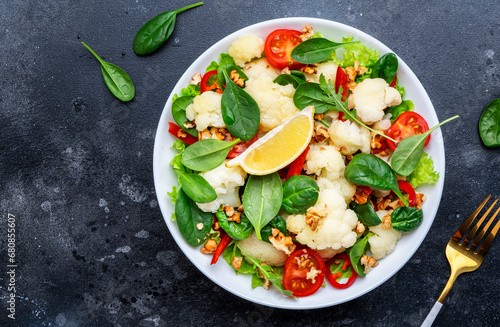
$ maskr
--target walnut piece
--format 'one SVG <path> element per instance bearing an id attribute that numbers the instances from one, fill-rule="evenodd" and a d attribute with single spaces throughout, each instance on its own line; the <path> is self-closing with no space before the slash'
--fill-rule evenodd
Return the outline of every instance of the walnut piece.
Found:
<path id="1" fill-rule="evenodd" d="M 190 122 L 189 121 L 183 124 L 184 129 L 185 128 L 188 129 L 196 127 L 196 125 L 194 121 Z"/>
<path id="2" fill-rule="evenodd" d="M 232 70 L 229 77 L 234 83 L 240 87 L 243 87 L 244 85 L 245 80 L 239 76 L 238 72 L 236 70 Z"/>
<path id="3" fill-rule="evenodd" d="M 421 209 L 421 207 L 426 198 L 426 196 L 424 194 L 420 193 L 416 193 L 416 203 L 415 207 L 418 209 Z"/>
<path id="4" fill-rule="evenodd" d="M 308 24 L 306 24 L 304 29 L 302 30 L 302 34 L 298 37 L 300 37 L 302 41 L 304 41 L 311 38 L 311 37 L 314 33 L 314 31 L 312 27 Z"/>
<path id="5" fill-rule="evenodd" d="M 325 208 L 321 209 L 316 207 L 311 207 L 307 210 L 305 220 L 307 225 L 309 225 L 312 231 L 315 231 L 317 227 L 320 220 L 320 219 L 325 218 L 328 214 L 328 212 L 325 204 Z"/>
<path id="6" fill-rule="evenodd" d="M 301 72 L 309 74 L 316 74 L 317 72 L 317 70 L 309 66 L 303 66 L 305 67 L 301 67 L 300 70 Z"/>
<path id="7" fill-rule="evenodd" d="M 200 250 L 202 254 L 213 254 L 215 251 L 217 247 L 217 244 L 215 240 L 211 239 L 210 238 Z"/>
<path id="8" fill-rule="evenodd" d="M 362 205 L 366 203 L 367 203 L 368 197 L 368 195 L 361 187 L 357 186 L 356 188 L 356 192 L 352 198 L 357 204 Z"/>
<path id="9" fill-rule="evenodd" d="M 389 213 L 382 218 L 382 228 L 385 229 L 390 229 L 392 226 L 391 220 L 391 216 Z"/>
<path id="10" fill-rule="evenodd" d="M 365 275 L 366 274 L 373 268 L 376 267 L 379 263 L 372 257 L 365 255 L 363 255 L 361 259 L 360 263 L 365 266 L 364 271 Z"/>
<path id="11" fill-rule="evenodd" d="M 201 83 L 202 77 L 200 73 L 195 73 L 197 74 L 193 75 L 191 81 L 188 83 L 191 85 L 197 85 Z"/>
<path id="12" fill-rule="evenodd" d="M 354 229 L 354 231 L 358 234 L 362 233 L 364 232 L 366 228 L 364 224 L 361 222 L 359 221 L 358 220 Z"/>
<path id="13" fill-rule="evenodd" d="M 200 222 L 200 224 L 199 222 L 196 226 L 198 230 L 202 230 L 204 226 L 204 224 Z"/>
<path id="14" fill-rule="evenodd" d="M 316 124 L 314 130 L 314 135 L 313 137 L 316 143 L 320 144 L 324 142 L 330 137 L 328 131 L 328 129 L 324 126 L 320 124 Z"/>
<path id="15" fill-rule="evenodd" d="M 241 222 L 241 212 L 239 211 L 234 210 L 234 208 L 230 206 L 223 206 L 222 209 L 222 211 L 224 211 L 227 217 L 228 221 L 239 223 Z"/>
<path id="16" fill-rule="evenodd" d="M 295 245 L 292 240 L 291 236 L 285 236 L 282 232 L 275 228 L 271 228 L 272 236 L 269 237 L 269 240 L 273 246 L 277 249 L 282 251 L 289 255 L 294 251 L 296 246 Z"/>
<path id="17" fill-rule="evenodd" d="M 242 260 L 244 258 L 240 257 L 233 257 L 232 264 L 233 268 L 237 270 L 239 270 L 241 268 Z"/>

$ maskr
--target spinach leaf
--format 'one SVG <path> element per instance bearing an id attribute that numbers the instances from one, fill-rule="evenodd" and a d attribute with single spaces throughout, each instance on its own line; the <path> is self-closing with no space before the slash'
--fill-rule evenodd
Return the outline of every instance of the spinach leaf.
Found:
<path id="1" fill-rule="evenodd" d="M 311 82 L 306 82 L 301 84 L 297 87 L 293 97 L 294 105 L 301 110 L 309 106 L 314 106 L 315 114 L 320 114 L 332 109 L 332 103 L 328 101 L 325 101 L 324 96 L 323 90 L 319 84 Z"/>
<path id="2" fill-rule="evenodd" d="M 188 197 L 182 188 L 178 192 L 175 207 L 175 212 L 177 224 L 180 232 L 188 244 L 195 246 L 202 244 L 211 229 L 213 221 L 213 216 L 211 213 L 207 213 L 198 208 L 194 201 Z M 198 226 L 200 223 L 204 225 L 200 230 Z"/>
<path id="3" fill-rule="evenodd" d="M 254 99 L 245 91 L 239 87 L 230 79 L 225 70 L 222 71 L 225 78 L 226 86 L 221 99 L 221 109 L 223 120 L 229 132 L 236 137 L 237 137 L 244 141 L 247 141 L 254 137 L 260 124 L 260 111 L 258 106 Z"/>
<path id="4" fill-rule="evenodd" d="M 368 233 L 367 235 L 358 239 L 349 252 L 349 256 L 353 267 L 355 271 L 358 275 L 363 277 L 366 276 L 363 265 L 360 262 L 361 258 L 367 251 L 369 246 L 368 239 L 374 233 Z"/>
<path id="5" fill-rule="evenodd" d="M 242 240 L 247 238 L 253 232 L 253 227 L 251 223 L 244 213 L 241 214 L 240 219 L 240 223 L 232 221 L 228 221 L 228 218 L 225 212 L 220 208 L 216 213 L 217 218 L 220 226 L 232 239 L 238 240 Z"/>
<path id="6" fill-rule="evenodd" d="M 353 210 L 356 214 L 360 222 L 362 222 L 364 225 L 369 227 L 374 226 L 381 224 L 381 220 L 377 214 L 376 213 L 372 205 L 368 202 L 362 205 L 357 204 L 355 201 L 352 201 L 349 206 L 349 208 Z"/>
<path id="7" fill-rule="evenodd" d="M 286 225 L 286 221 L 282 218 L 280 216 L 276 216 L 265 226 L 261 229 L 262 240 L 271 243 L 268 238 L 272 236 L 272 228 L 276 228 L 286 236 L 290 235 L 289 234 Z"/>
<path id="8" fill-rule="evenodd" d="M 290 74 L 281 74 L 277 76 L 273 82 L 283 86 L 290 84 L 295 88 L 296 88 L 301 84 L 305 83 L 306 81 L 304 74 L 299 71 L 298 71 L 293 70 Z"/>
<path id="9" fill-rule="evenodd" d="M 308 208 L 316 204 L 319 196 L 319 187 L 314 179 L 308 176 L 300 175 L 295 175 L 286 180 L 283 185 L 283 201 L 281 206 L 285 213 L 290 214 L 305 214 Z"/>
<path id="10" fill-rule="evenodd" d="M 371 154 L 365 154 L 361 153 L 356 155 L 355 155 L 346 168 L 344 174 L 347 181 L 354 184 L 368 186 L 376 189 L 385 190 L 392 190 L 403 202 L 408 207 L 408 201 L 400 192 L 396 177 L 390 166 L 383 160 Z"/>
<path id="11" fill-rule="evenodd" d="M 252 264 L 248 263 L 245 259 L 243 259 L 239 270 L 235 269 L 232 265 L 234 257 L 243 257 L 241 251 L 233 240 L 226 248 L 223 253 L 222 256 L 227 263 L 234 269 L 236 274 L 246 274 L 257 275 L 258 278 L 258 273 Z"/>
<path id="12" fill-rule="evenodd" d="M 398 174 L 402 176 L 408 176 L 413 172 L 418 164 L 423 153 L 424 145 L 427 136 L 436 129 L 446 123 L 459 117 L 458 114 L 438 124 L 424 133 L 408 137 L 400 141 L 395 150 L 391 159 L 391 165 L 393 170 Z"/>
<path id="13" fill-rule="evenodd" d="M 413 111 L 414 105 L 412 101 L 410 100 L 404 100 L 398 105 L 389 107 L 385 110 L 385 114 L 389 114 L 390 113 L 392 115 L 390 119 L 393 124 L 397 118 L 398 118 L 401 113 L 408 111 Z"/>
<path id="14" fill-rule="evenodd" d="M 111 63 L 107 62 L 103 60 L 87 45 L 83 42 L 81 42 L 95 57 L 99 61 L 101 65 L 101 70 L 104 81 L 106 85 L 113 95 L 120 100 L 125 102 L 133 99 L 135 94 L 135 87 L 129 75 L 123 70 L 119 67 Z"/>
<path id="15" fill-rule="evenodd" d="M 410 232 L 414 230 L 419 227 L 423 220 L 423 213 L 421 209 L 417 209 L 413 207 L 398 207 L 392 212 L 391 217 L 391 223 L 393 228 L 398 231 L 403 233 Z"/>
<path id="16" fill-rule="evenodd" d="M 295 61 L 301 63 L 308 64 L 312 64 L 317 63 L 323 61 L 329 57 L 331 53 L 337 49 L 346 46 L 344 45 L 359 43 L 359 41 L 350 42 L 342 43 L 336 43 L 325 38 L 311 38 L 299 44 L 292 50 L 291 54 L 291 58 Z"/>
<path id="17" fill-rule="evenodd" d="M 141 27 L 134 38 L 133 45 L 134 52 L 138 55 L 147 55 L 152 53 L 165 43 L 172 33 L 175 26 L 176 18 L 177 14 L 191 8 L 203 5 L 203 2 L 199 2 L 194 4 L 183 7 L 179 9 L 162 13 L 150 20 Z"/>
<path id="18" fill-rule="evenodd" d="M 172 115 L 176 123 L 184 130 L 193 136 L 198 138 L 198 132 L 196 128 L 185 128 L 184 125 L 185 123 L 190 122 L 186 115 L 186 108 L 193 102 L 194 96 L 183 96 L 178 98 L 173 102 L 172 107 Z"/>
<path id="19" fill-rule="evenodd" d="M 196 202 L 201 203 L 207 203 L 213 201 L 218 197 L 213 187 L 200 175 L 191 173 L 187 173 L 183 171 L 178 169 L 174 169 L 177 174 L 178 174 L 180 185 L 187 196 Z"/>
<path id="20" fill-rule="evenodd" d="M 483 111 L 480 118 L 479 123 L 479 130 L 480 136 L 484 144 L 488 147 L 500 147 L 500 98 L 497 98 L 488 104 Z"/>
<path id="21" fill-rule="evenodd" d="M 395 77 L 398 69 L 398 59 L 394 53 L 388 53 L 379 58 L 379 60 L 371 67 L 372 69 L 371 78 L 381 78 L 385 80 L 389 84 L 391 84 Z"/>
<path id="22" fill-rule="evenodd" d="M 180 159 L 182 164 L 190 169 L 197 171 L 209 171 L 219 166 L 223 163 L 232 147 L 241 141 L 238 139 L 228 142 L 215 139 L 205 139 L 194 143 L 185 149 L 182 153 Z"/>
<path id="23" fill-rule="evenodd" d="M 243 196 L 243 206 L 246 214 L 253 226 L 259 240 L 262 240 L 261 233 L 261 229 L 271 221 L 278 213 L 281 206 L 283 195 L 283 191 L 279 174 L 276 172 L 272 174 L 259 176 L 255 175 L 250 175 L 246 184 Z"/>

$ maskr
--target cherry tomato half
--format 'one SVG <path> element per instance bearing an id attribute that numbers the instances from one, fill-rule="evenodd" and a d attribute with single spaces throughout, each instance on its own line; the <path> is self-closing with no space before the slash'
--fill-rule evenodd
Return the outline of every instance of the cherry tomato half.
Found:
<path id="1" fill-rule="evenodd" d="M 325 273 L 325 264 L 321 256 L 311 249 L 303 249 L 294 251 L 285 262 L 283 280 L 283 287 L 287 290 L 292 291 L 294 296 L 303 297 L 313 294 L 322 286 Z"/>
<path id="2" fill-rule="evenodd" d="M 283 69 L 287 67 L 292 70 L 299 68 L 304 65 L 292 60 L 290 55 L 293 48 L 297 45 L 302 42 L 300 37 L 302 33 L 296 30 L 283 29 L 279 29 L 270 33 L 266 39 L 264 48 L 265 56 L 269 63 L 274 67 L 279 69 Z"/>
<path id="3" fill-rule="evenodd" d="M 211 70 L 213 71 L 206 72 L 201 81 L 200 86 L 200 92 L 203 93 L 207 91 L 211 91 L 213 90 L 218 93 L 222 93 L 222 91 L 218 86 L 216 82 L 217 78 L 217 70 Z"/>
<path id="4" fill-rule="evenodd" d="M 402 113 L 391 126 L 387 131 L 387 135 L 395 140 L 399 141 L 410 136 L 415 135 L 421 134 L 429 130 L 428 124 L 424 118 L 415 112 L 408 111 Z M 392 151 L 396 150 L 397 144 L 387 138 L 387 144 Z M 430 134 L 426 140 L 424 146 L 428 144 L 430 140 Z"/>
<path id="5" fill-rule="evenodd" d="M 352 264 L 348 255 L 344 253 L 339 253 L 332 258 L 326 265 L 326 275 L 327 279 L 333 287 L 340 289 L 345 289 L 349 287 L 353 284 L 356 279 L 358 275 L 357 274 L 352 266 Z M 346 283 L 341 283 L 337 282 L 337 278 L 341 277 L 343 273 L 339 272 L 332 274 L 330 268 L 333 264 L 337 265 L 342 264 L 341 271 L 346 271 L 350 266 L 352 274 L 348 279 Z"/>

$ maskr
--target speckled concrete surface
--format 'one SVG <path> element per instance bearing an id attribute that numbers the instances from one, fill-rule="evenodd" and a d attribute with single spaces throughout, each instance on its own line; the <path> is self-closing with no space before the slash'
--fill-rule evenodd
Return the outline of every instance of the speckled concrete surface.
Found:
<path id="1" fill-rule="evenodd" d="M 0 272 L 0 326 L 225 326 L 322 325 L 419 326 L 437 298 L 450 273 L 443 249 L 449 237 L 473 207 L 489 192 L 500 195 L 500 149 L 487 149 L 481 144 L 477 130 L 477 122 L 483 107 L 500 94 L 500 12 L 497 1 L 449 1 L 426 2 L 391 0 L 374 5 L 371 1 L 291 1 L 277 5 L 270 1 L 232 0 L 207 1 L 203 7 L 183 13 L 170 40 L 161 50 L 148 57 L 137 57 L 131 49 L 132 39 L 142 24 L 162 11 L 179 8 L 190 2 L 176 0 L 167 2 L 138 0 L 77 2 L 73 1 L 0 1 L 0 209 L 2 217 L 0 224 Z M 390 280 L 363 297 L 331 308 L 307 311 L 289 311 L 259 306 L 238 298 L 215 285 L 195 268 L 181 252 L 167 230 L 157 204 L 152 175 L 152 156 L 155 131 L 165 101 L 180 75 L 204 50 L 223 37 L 245 26 L 269 19 L 292 16 L 306 16 L 330 19 L 353 26 L 377 38 L 395 51 L 412 68 L 428 92 L 440 120 L 459 113 L 461 118 L 443 131 L 446 153 L 446 181 L 440 209 L 430 232 L 413 258 Z M 484 264 L 476 273 L 460 276 L 436 321 L 436 326 L 492 326 L 500 324 L 498 288 L 500 244 L 497 240 Z M 101 80 L 98 64 L 81 45 L 83 40 L 105 59 L 125 68 L 134 80 L 138 94 L 133 101 L 125 104 L 113 98 Z M 7 217 L 14 214 L 17 223 L 16 320 L 7 319 Z"/>

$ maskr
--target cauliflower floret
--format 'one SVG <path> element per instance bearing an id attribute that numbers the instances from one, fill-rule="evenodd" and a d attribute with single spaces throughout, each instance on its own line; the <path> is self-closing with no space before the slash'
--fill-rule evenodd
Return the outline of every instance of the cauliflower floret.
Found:
<path id="1" fill-rule="evenodd" d="M 348 204 L 352 201 L 352 198 L 356 192 L 356 186 L 350 183 L 342 176 L 335 180 L 331 180 L 327 178 L 321 177 L 317 178 L 317 183 L 320 189 L 333 189 L 337 191 L 344 199 L 345 203 Z"/>
<path id="2" fill-rule="evenodd" d="M 220 205 L 225 205 L 234 207 L 238 207 L 242 204 L 238 193 L 239 187 L 244 185 L 247 174 L 240 166 L 229 168 L 225 167 L 225 162 L 218 167 L 212 170 L 200 173 L 214 189 L 218 197 L 214 201 L 207 203 L 197 203 L 198 206 L 202 211 L 215 213 L 219 209 Z"/>
<path id="3" fill-rule="evenodd" d="M 249 63 L 245 66 L 243 71 L 249 79 L 262 77 L 263 76 L 268 76 L 273 80 L 280 74 L 280 70 L 275 68 L 270 65 L 266 58 L 262 58 Z"/>
<path id="4" fill-rule="evenodd" d="M 257 57 L 261 57 L 261 55 L 264 50 L 264 40 L 254 35 L 246 35 L 241 37 L 232 43 L 228 50 L 228 54 L 235 60 L 236 65 L 243 66 L 252 59 Z"/>
<path id="5" fill-rule="evenodd" d="M 201 131 L 205 130 L 208 126 L 216 127 L 220 128 L 225 127 L 221 112 L 221 99 L 222 95 L 218 93 L 214 92 L 205 92 L 202 94 L 197 96 L 193 99 L 193 103 L 186 107 L 186 116 L 190 121 L 195 120 L 197 130 Z"/>
<path id="6" fill-rule="evenodd" d="M 238 242 L 238 245 L 244 253 L 267 264 L 271 266 L 283 266 L 288 256 L 282 251 L 275 248 L 272 244 L 260 240 L 259 241 L 254 231 L 247 239 L 242 240 Z"/>
<path id="7" fill-rule="evenodd" d="M 350 107 L 355 107 L 357 111 L 357 115 L 361 121 L 369 125 L 381 120 L 384 115 L 384 109 L 390 106 L 399 105 L 402 101 L 401 96 L 397 90 L 389 86 L 389 85 L 384 79 L 378 78 L 371 79 L 367 78 L 357 85 L 357 86 L 353 91 L 351 96 L 349 97 Z"/>
<path id="8" fill-rule="evenodd" d="M 379 260 L 385 257 L 394 251 L 398 240 L 401 238 L 402 234 L 391 227 L 387 229 L 383 229 L 382 224 L 376 225 L 378 226 L 369 227 L 369 230 L 375 234 L 368 239 L 373 258 L 376 260 Z M 388 212 L 384 210 L 380 210 L 376 212 L 378 216 L 382 219 Z"/>
<path id="9" fill-rule="evenodd" d="M 371 139 L 371 135 L 369 130 L 360 126 L 356 123 L 348 120 L 345 121 L 337 120 L 333 121 L 328 131 L 333 144 L 338 147 L 340 152 L 345 155 L 353 154 L 359 150 L 364 153 L 370 153 Z"/>
<path id="10" fill-rule="evenodd" d="M 335 83 L 336 75 L 338 67 L 339 66 L 332 62 L 328 62 L 324 63 L 319 63 L 315 69 L 317 73 L 315 74 L 303 74 L 305 75 L 307 80 L 312 82 L 319 83 L 319 78 L 322 73 L 325 77 L 326 81 L 330 80 L 334 83 Z"/>
<path id="11" fill-rule="evenodd" d="M 295 106 L 293 102 L 293 95 L 295 91 L 294 87 L 291 85 L 282 86 L 273 82 L 274 78 L 272 78 L 266 74 L 260 75 L 262 76 L 250 78 L 246 83 L 245 91 L 249 93 L 258 104 L 260 111 L 260 120 L 259 131 L 266 132 L 276 127 L 299 111 Z"/>
<path id="12" fill-rule="evenodd" d="M 304 168 L 307 174 L 313 174 L 335 180 L 342 176 L 345 168 L 344 160 L 341 154 L 333 146 L 325 145 L 316 145 L 312 144 L 306 158 L 306 162 Z"/>

